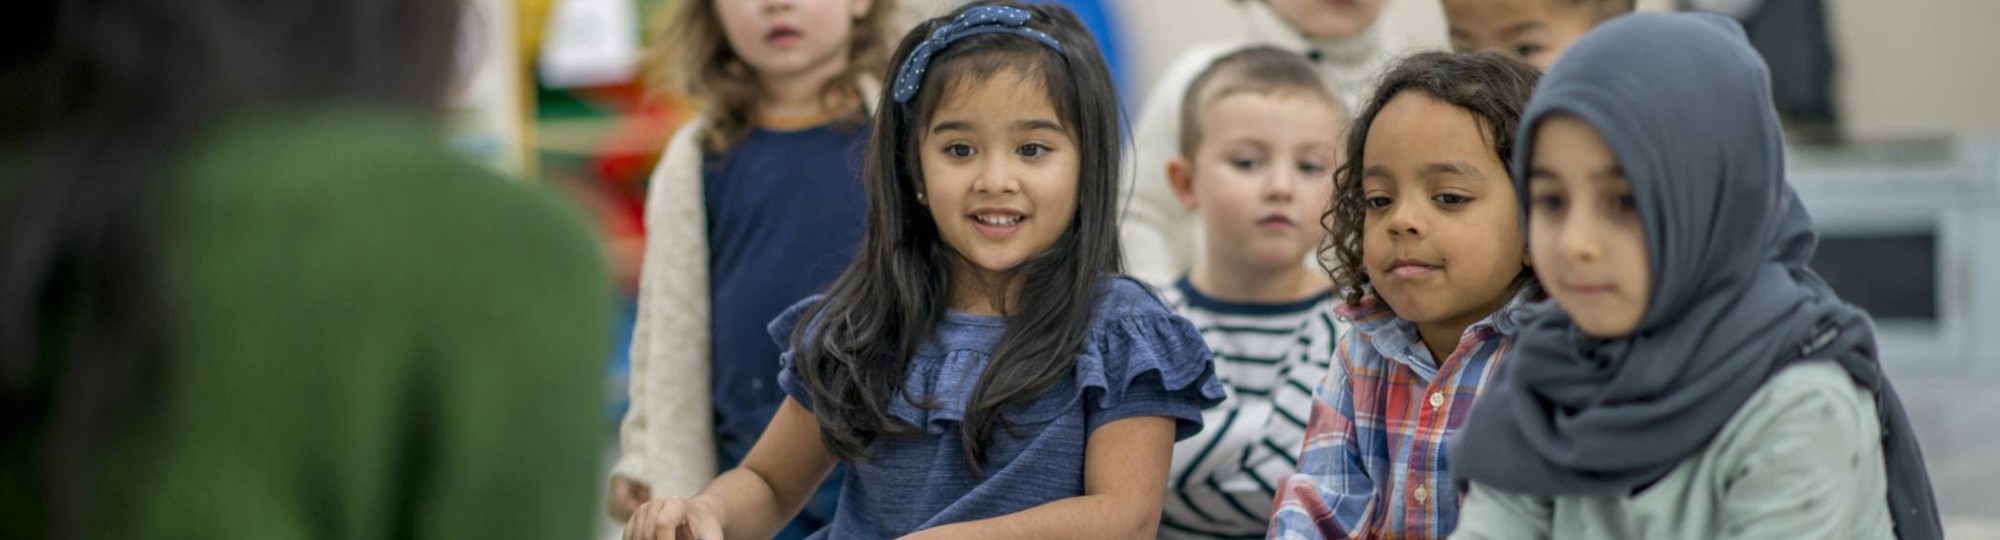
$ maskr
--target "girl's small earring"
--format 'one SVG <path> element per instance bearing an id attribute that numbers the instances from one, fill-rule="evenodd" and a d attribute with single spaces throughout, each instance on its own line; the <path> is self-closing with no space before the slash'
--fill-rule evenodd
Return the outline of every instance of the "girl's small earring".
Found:
<path id="1" fill-rule="evenodd" d="M 920 204 L 920 205 L 927 206 L 927 200 L 925 194 L 920 192 L 916 194 L 916 198 Z"/>

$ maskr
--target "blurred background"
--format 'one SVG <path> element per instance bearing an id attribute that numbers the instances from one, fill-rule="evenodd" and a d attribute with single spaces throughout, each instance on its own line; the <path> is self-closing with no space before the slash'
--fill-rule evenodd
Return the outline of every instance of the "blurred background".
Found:
<path id="1" fill-rule="evenodd" d="M 2000 346 L 1991 337 L 2000 330 L 2000 250 L 1990 247 L 2000 236 L 2000 86 L 2000 38 L 1987 27 L 2000 17 L 2000 3 L 1989 0 L 1639 0 L 1640 10 L 1710 9 L 1744 19 L 1771 67 L 1791 146 L 1790 174 L 1817 221 L 1823 238 L 1814 265 L 1847 298 L 1876 315 L 1886 364 L 1914 418 L 1949 530 L 1955 538 L 2000 538 L 2000 500 L 1982 492 L 2000 481 L 2000 428 Z M 685 100 L 644 88 L 643 52 L 663 8 L 678 0 L 479 0 L 467 39 L 480 73 L 463 93 L 454 118 L 456 146 L 500 169 L 559 186 L 593 211 L 626 298 L 620 327 L 630 330 L 632 292 L 644 239 L 641 215 L 647 178 L 669 134 L 692 110 Z M 1103 42 L 1129 112 L 1135 111 L 1161 73 L 1190 46 L 1231 39 L 1297 40 L 1261 3 L 1220 0 L 1067 0 Z M 1393 49 L 1447 48 L 1445 23 L 1437 0 L 1388 0 L 1382 23 Z M 607 434 L 624 410 L 626 361 L 622 344 L 605 368 Z M 957 5 L 950 0 L 903 0 L 905 26 Z M 617 446 L 608 440 L 607 464 Z"/>

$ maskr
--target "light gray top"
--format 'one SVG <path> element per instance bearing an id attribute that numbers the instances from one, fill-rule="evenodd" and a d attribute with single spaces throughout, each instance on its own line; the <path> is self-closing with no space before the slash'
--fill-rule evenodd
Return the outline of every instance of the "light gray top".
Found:
<path id="1" fill-rule="evenodd" d="M 1894 538 L 1886 501 L 1886 476 L 1874 395 L 1854 382 L 1843 368 L 1830 361 L 1799 362 L 1781 371 L 1759 388 L 1707 446 L 1681 463 L 1665 477 L 1635 495 L 1539 497 L 1504 492 L 1475 483 L 1466 499 L 1454 540 L 1554 538 L 1843 538 Z"/>

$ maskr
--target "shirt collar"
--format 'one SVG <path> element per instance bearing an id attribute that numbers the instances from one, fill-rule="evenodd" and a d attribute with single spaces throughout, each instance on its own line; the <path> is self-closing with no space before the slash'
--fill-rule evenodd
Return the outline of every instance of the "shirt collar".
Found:
<path id="1" fill-rule="evenodd" d="M 1352 331 L 1361 333 L 1378 353 L 1392 360 L 1406 365 L 1428 376 L 1435 373 L 1441 360 L 1432 358 L 1428 348 L 1424 346 L 1414 324 L 1397 316 L 1380 298 L 1371 294 L 1363 298 L 1358 305 L 1339 304 L 1335 308 L 1336 315 L 1350 322 Z M 1475 335 L 1488 332 L 1503 337 L 1511 336 L 1525 321 L 1530 308 L 1544 299 L 1545 295 L 1537 282 L 1530 281 L 1500 309 L 1467 327 L 1462 335 Z"/>

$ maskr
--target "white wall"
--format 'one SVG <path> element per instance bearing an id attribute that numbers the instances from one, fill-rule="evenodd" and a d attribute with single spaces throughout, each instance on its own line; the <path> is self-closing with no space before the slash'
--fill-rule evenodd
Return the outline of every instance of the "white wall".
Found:
<path id="1" fill-rule="evenodd" d="M 2000 131 L 2000 34 L 1992 27 L 2000 18 L 2000 2 L 1989 0 L 1828 0 L 1832 31 L 1841 63 L 1838 96 L 1849 134 L 1858 140 Z"/>

